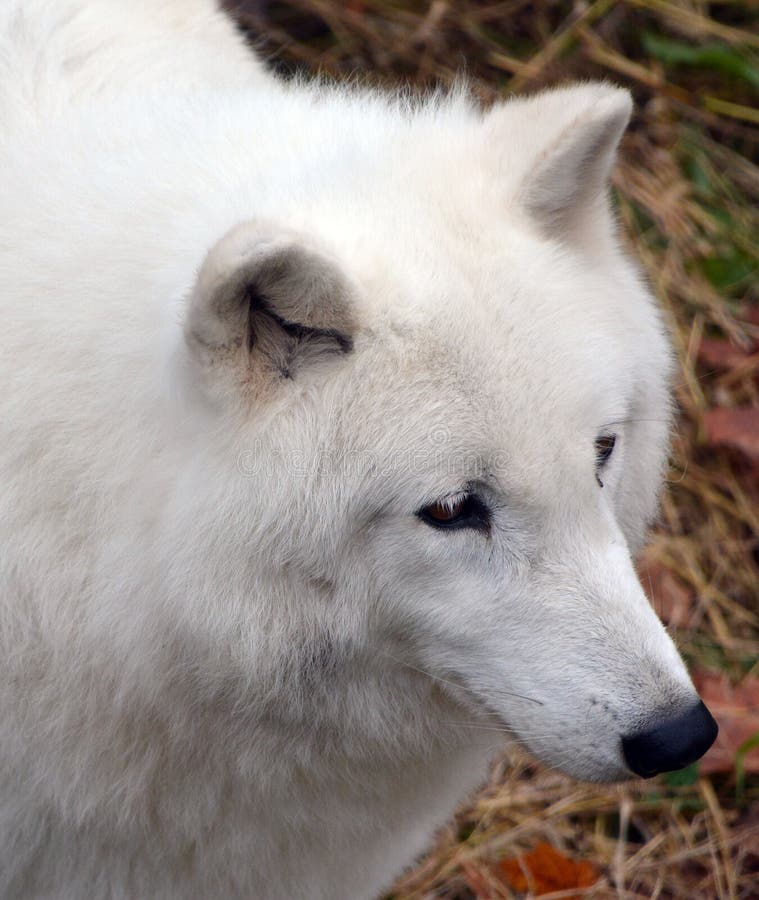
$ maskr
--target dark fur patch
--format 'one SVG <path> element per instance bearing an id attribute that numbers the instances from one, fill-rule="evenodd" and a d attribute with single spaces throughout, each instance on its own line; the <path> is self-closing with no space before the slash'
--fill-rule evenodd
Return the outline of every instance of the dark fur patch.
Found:
<path id="1" fill-rule="evenodd" d="M 292 378 L 296 368 L 306 361 L 313 361 L 316 357 L 335 353 L 346 354 L 353 350 L 353 338 L 336 330 L 308 326 L 301 323 L 289 321 L 276 313 L 255 287 L 251 285 L 246 292 L 248 305 L 248 321 L 247 344 L 250 352 L 263 354 L 282 378 Z"/>
<path id="2" fill-rule="evenodd" d="M 230 231 L 209 253 L 199 274 L 196 288 L 192 295 L 185 330 L 188 345 L 210 372 L 218 373 L 223 366 L 235 367 L 259 398 L 273 378 L 292 379 L 311 364 L 318 364 L 322 359 L 349 354 L 353 349 L 353 336 L 358 328 L 353 309 L 352 286 L 337 263 L 292 235 L 263 232 L 252 223 L 242 223 Z"/>

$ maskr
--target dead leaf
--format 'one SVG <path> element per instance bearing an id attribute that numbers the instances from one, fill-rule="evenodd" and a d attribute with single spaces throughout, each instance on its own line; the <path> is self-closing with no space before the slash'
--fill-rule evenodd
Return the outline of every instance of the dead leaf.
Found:
<path id="1" fill-rule="evenodd" d="M 730 370 L 744 363 L 748 354 L 728 340 L 716 338 L 702 338 L 698 350 L 698 357 L 700 361 L 710 368 Z"/>
<path id="2" fill-rule="evenodd" d="M 720 729 L 716 742 L 700 762 L 700 771 L 705 774 L 733 771 L 737 749 L 748 739 L 759 733 L 759 677 L 746 677 L 734 686 L 725 673 L 697 670 L 693 675 L 694 684 L 717 721 Z M 743 761 L 744 771 L 748 773 L 759 773 L 759 746 L 745 753 Z"/>
<path id="3" fill-rule="evenodd" d="M 756 326 L 759 326 L 759 305 L 752 303 L 747 303 L 740 312 L 740 318 L 747 322 Z"/>
<path id="4" fill-rule="evenodd" d="M 545 842 L 536 844 L 535 849 L 514 859 L 501 860 L 498 867 L 500 873 L 510 888 L 522 892 L 532 891 L 535 896 L 573 888 L 584 888 L 592 885 L 598 880 L 599 875 L 594 866 L 586 861 L 576 861 L 567 857 Z"/>
<path id="5" fill-rule="evenodd" d="M 638 558 L 636 566 L 641 584 L 656 612 L 665 624 L 684 629 L 689 625 L 695 604 L 695 594 L 676 576 L 658 560 L 643 555 Z"/>
<path id="6" fill-rule="evenodd" d="M 707 410 L 704 415 L 704 425 L 706 430 L 707 440 L 712 446 L 723 446 L 739 450 L 751 460 L 759 464 L 759 408 L 744 406 L 745 407 L 725 408 L 719 407 Z"/>

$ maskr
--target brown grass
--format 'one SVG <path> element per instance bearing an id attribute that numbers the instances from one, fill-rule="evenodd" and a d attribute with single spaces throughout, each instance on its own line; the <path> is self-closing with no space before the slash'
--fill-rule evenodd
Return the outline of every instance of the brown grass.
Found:
<path id="1" fill-rule="evenodd" d="M 265 55 L 284 72 L 302 68 L 396 84 L 400 79 L 420 85 L 448 83 L 463 69 L 486 101 L 576 77 L 603 77 L 627 85 L 635 95 L 637 114 L 624 143 L 614 180 L 620 214 L 635 254 L 642 260 L 672 329 L 681 369 L 677 392 L 681 413 L 661 522 L 646 553 L 647 565 L 666 570 L 682 607 L 679 618 L 672 613 L 672 595 L 653 596 L 676 627 L 676 638 L 694 669 L 726 671 L 734 682 L 759 671 L 759 436 L 754 451 L 717 447 L 708 416 L 714 408 L 759 407 L 759 284 L 757 279 L 759 224 L 759 56 L 759 4 L 732 0 L 594 0 L 575 4 L 545 0 L 394 2 L 390 0 L 289 0 L 228 0 Z M 496 874 L 495 862 L 546 841 L 573 858 L 591 860 L 601 877 L 594 887 L 541 896 L 656 898 L 759 898 L 759 777 L 748 776 L 741 790 L 733 770 L 702 778 L 695 767 L 682 776 L 614 787 L 581 786 L 511 750 L 479 797 L 442 833 L 436 847 L 394 890 L 395 899 L 517 897 Z M 734 354 L 730 365 L 706 351 L 708 343 Z"/>

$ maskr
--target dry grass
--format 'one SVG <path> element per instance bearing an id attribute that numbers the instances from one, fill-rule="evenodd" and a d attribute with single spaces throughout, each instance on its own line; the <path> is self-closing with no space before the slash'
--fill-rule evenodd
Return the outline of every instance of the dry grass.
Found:
<path id="1" fill-rule="evenodd" d="M 712 409 L 759 406 L 759 285 L 757 280 L 759 221 L 759 4 L 734 0 L 596 0 L 576 3 L 516 0 L 470 2 L 377 0 L 228 1 L 265 53 L 284 71 L 302 67 L 385 82 L 449 83 L 459 71 L 468 71 L 485 101 L 575 77 L 605 77 L 631 87 L 638 109 L 614 178 L 621 218 L 667 314 L 682 369 L 676 393 L 682 411 L 662 518 L 646 556 L 649 566 L 669 571 L 669 587 L 653 599 L 677 626 L 676 637 L 694 668 L 726 671 L 734 681 L 759 670 L 759 436 L 746 453 L 715 448 L 709 418 Z M 701 778 L 694 767 L 680 776 L 610 788 L 579 785 L 516 754 L 494 771 L 490 784 L 441 836 L 436 849 L 395 888 L 395 900 L 517 896 L 495 875 L 494 862 L 546 841 L 574 858 L 591 860 L 602 876 L 593 888 L 544 896 L 672 898 L 759 898 L 759 778 L 749 775 L 741 790 L 732 771 Z"/>

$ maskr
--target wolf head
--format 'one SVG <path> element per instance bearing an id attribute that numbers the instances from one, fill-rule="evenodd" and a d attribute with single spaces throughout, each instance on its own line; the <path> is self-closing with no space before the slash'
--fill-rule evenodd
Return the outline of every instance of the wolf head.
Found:
<path id="1" fill-rule="evenodd" d="M 271 723 L 347 734 L 369 756 L 380 746 L 462 722 L 503 727 L 547 762 L 583 779 L 606 780 L 676 768 L 697 758 L 714 739 L 715 725 L 695 693 L 680 657 L 641 589 L 630 559 L 655 511 L 668 447 L 672 361 L 663 324 L 645 285 L 618 245 L 606 195 L 609 170 L 631 110 L 628 94 L 605 85 L 583 85 L 513 101 L 480 115 L 460 98 L 424 107 L 361 110 L 361 98 L 342 98 L 341 114 L 353 127 L 331 171 L 297 195 L 280 215 L 239 223 L 209 251 L 187 305 L 181 355 L 186 392 L 204 424 L 172 513 L 178 549 L 174 575 L 188 628 L 219 642 Z"/>

